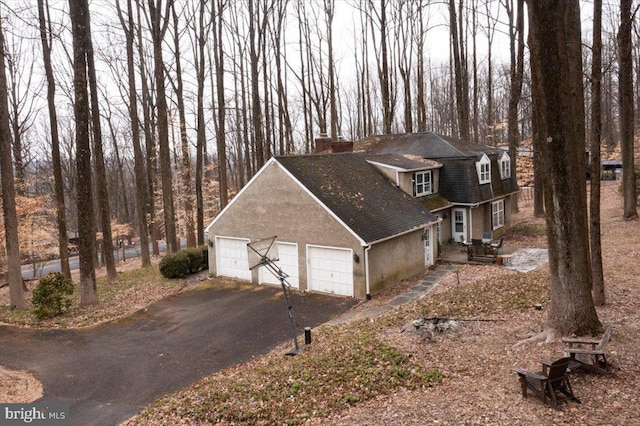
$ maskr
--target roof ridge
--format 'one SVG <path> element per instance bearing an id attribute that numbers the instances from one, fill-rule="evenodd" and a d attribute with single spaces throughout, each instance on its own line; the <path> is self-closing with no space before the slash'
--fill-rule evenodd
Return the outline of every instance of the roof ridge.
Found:
<path id="1" fill-rule="evenodd" d="M 431 132 L 433 135 L 457 152 L 461 154 L 462 157 L 466 158 L 470 157 L 470 154 L 461 150 L 443 137 L 442 135 L 434 132 Z M 465 142 L 461 140 L 461 142 L 463 142 L 464 143 Z"/>

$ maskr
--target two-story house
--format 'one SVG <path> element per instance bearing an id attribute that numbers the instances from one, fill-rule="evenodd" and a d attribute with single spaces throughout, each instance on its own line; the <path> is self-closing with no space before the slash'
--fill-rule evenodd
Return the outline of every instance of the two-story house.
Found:
<path id="1" fill-rule="evenodd" d="M 382 152 L 394 144 L 390 138 L 381 137 L 355 143 L 357 152 L 352 152 L 353 143 L 347 142 L 331 143 L 324 138 L 317 143 L 319 154 L 272 157 L 216 217 L 205 231 L 208 239 L 210 273 L 217 276 L 228 276 L 263 284 L 280 284 L 263 268 L 249 269 L 247 243 L 264 238 L 277 236 L 278 265 L 289 275 L 288 281 L 294 288 L 362 298 L 368 297 L 421 271 L 435 262 L 440 242 L 454 236 L 459 223 L 464 236 L 469 238 L 484 230 L 487 219 L 498 228 L 505 220 L 505 208 L 509 195 L 486 197 L 487 190 L 480 188 L 463 190 L 452 188 L 455 182 L 466 185 L 482 186 L 480 175 L 492 186 L 495 179 L 491 169 L 492 162 L 503 158 L 492 152 L 478 156 L 459 152 L 457 156 L 433 158 L 414 152 Z M 480 213 L 488 208 L 496 218 L 480 218 Z M 468 199 L 455 196 L 468 193 L 477 197 Z M 477 171 L 470 175 L 469 164 Z"/>
<path id="2" fill-rule="evenodd" d="M 438 234 L 439 242 L 469 240 L 481 237 L 483 233 L 500 233 L 502 228 L 511 222 L 511 204 L 520 190 L 511 175 L 511 159 L 505 150 L 476 145 L 430 132 L 407 134 L 372 136 L 355 143 L 354 151 L 360 153 L 408 194 L 412 194 L 430 211 L 442 219 Z"/>

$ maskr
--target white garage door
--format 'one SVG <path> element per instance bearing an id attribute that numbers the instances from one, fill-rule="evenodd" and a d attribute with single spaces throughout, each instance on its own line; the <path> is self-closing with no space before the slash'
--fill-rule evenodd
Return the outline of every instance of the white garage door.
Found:
<path id="1" fill-rule="evenodd" d="M 251 272 L 249 268 L 247 245 L 249 240 L 245 239 L 222 237 L 216 237 L 216 257 L 217 275 L 241 279 L 251 281 Z"/>
<path id="2" fill-rule="evenodd" d="M 278 254 L 279 260 L 274 263 L 285 273 L 290 276 L 285 280 L 294 288 L 299 288 L 298 257 L 298 244 L 290 243 L 277 242 Z M 260 267 L 260 283 L 281 285 L 279 279 L 265 267 Z"/>
<path id="3" fill-rule="evenodd" d="M 349 249 L 342 249 L 313 246 L 308 246 L 307 256 L 308 260 L 308 282 L 309 290 L 328 293 L 350 296 L 354 296 L 353 281 L 353 268 L 352 251 Z"/>

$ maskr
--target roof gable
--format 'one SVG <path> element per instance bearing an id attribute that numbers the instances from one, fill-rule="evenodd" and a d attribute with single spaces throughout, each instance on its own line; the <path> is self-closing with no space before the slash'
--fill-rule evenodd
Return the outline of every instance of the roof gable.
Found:
<path id="1" fill-rule="evenodd" d="M 359 155 L 349 154 L 310 155 L 276 157 L 276 161 L 329 210 L 366 243 L 371 243 L 423 227 L 438 220 L 434 215 L 398 188 Z"/>

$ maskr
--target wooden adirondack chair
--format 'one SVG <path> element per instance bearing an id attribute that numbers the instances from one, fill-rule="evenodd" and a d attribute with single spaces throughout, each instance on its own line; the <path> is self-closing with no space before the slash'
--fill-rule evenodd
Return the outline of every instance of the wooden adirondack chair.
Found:
<path id="1" fill-rule="evenodd" d="M 546 404 L 548 403 L 557 409 L 559 402 L 570 399 L 580 403 L 579 399 L 574 394 L 569 379 L 567 371 L 571 358 L 565 357 L 551 363 L 547 361 L 541 361 L 543 370 L 540 372 L 530 372 L 519 368 L 514 370 L 519 376 L 523 397 L 527 398 L 527 390 L 529 389 Z"/>
<path id="2" fill-rule="evenodd" d="M 573 371 L 580 369 L 594 372 L 597 374 L 607 367 L 607 361 L 605 353 L 605 348 L 607 344 L 611 339 L 612 329 L 608 326 L 600 340 L 577 338 L 562 338 L 562 342 L 568 344 L 568 347 L 564 349 L 565 355 L 571 358 L 570 369 Z"/>

